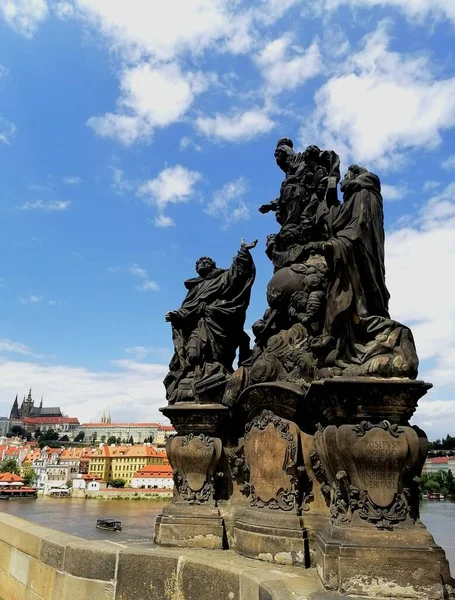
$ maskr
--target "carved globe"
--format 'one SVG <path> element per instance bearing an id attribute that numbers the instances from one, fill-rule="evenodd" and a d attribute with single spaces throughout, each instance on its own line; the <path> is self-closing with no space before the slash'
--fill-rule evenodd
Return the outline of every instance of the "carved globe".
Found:
<path id="1" fill-rule="evenodd" d="M 276 309 L 287 306 L 293 293 L 304 289 L 305 285 L 304 281 L 308 270 L 306 265 L 300 264 L 295 264 L 288 267 L 284 267 L 274 274 L 267 287 L 267 300 L 270 307 Z"/>

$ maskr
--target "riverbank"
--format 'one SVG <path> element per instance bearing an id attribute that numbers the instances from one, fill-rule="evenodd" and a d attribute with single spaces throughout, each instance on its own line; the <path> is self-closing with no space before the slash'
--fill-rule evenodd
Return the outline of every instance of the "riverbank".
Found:
<path id="1" fill-rule="evenodd" d="M 107 488 L 102 490 L 85 492 L 80 497 L 84 497 L 91 500 L 95 499 L 104 500 L 145 500 L 155 502 L 169 502 L 173 494 L 172 490 L 155 490 L 131 488 Z M 73 497 L 79 497 L 75 496 L 73 491 Z"/>

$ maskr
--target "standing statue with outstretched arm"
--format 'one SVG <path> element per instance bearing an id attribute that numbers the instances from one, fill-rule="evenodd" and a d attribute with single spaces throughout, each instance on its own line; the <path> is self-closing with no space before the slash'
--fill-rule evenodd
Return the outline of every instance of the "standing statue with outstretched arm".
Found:
<path id="1" fill-rule="evenodd" d="M 218 268 L 211 257 L 201 257 L 196 263 L 197 277 L 185 281 L 185 286 L 188 291 L 185 299 L 179 309 L 167 313 L 165 319 L 172 324 L 174 348 L 174 354 L 170 363 L 169 372 L 164 381 L 169 402 L 195 399 L 198 389 L 203 389 L 205 383 L 212 386 L 225 383 L 228 377 L 233 371 L 233 363 L 237 349 L 243 344 L 246 335 L 243 329 L 252 286 L 255 278 L 255 267 L 250 250 L 256 246 L 257 240 L 248 245 L 242 240 L 241 246 L 229 269 Z"/>

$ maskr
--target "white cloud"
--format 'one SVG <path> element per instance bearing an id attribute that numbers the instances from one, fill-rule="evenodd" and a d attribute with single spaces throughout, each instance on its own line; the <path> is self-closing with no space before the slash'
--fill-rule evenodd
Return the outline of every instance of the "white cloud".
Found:
<path id="1" fill-rule="evenodd" d="M 4 400 L 0 407 L 0 413 L 9 413 L 13 400 L 17 393 L 24 389 L 24 382 L 33 382 L 33 388 L 39 398 L 43 394 L 45 405 L 59 405 L 65 414 L 78 417 L 81 422 L 97 421 L 103 409 L 108 406 L 114 420 L 123 421 L 166 422 L 165 418 L 158 412 L 158 408 L 166 405 L 165 392 L 162 381 L 168 370 L 168 365 L 138 362 L 132 360 L 114 361 L 112 370 L 95 370 L 84 367 L 70 366 L 62 364 L 45 364 L 35 361 L 17 361 L 9 360 L 0 362 L 0 395 Z"/>
<path id="2" fill-rule="evenodd" d="M 362 7 L 367 8 L 372 8 L 377 6 L 395 8 L 401 10 L 408 17 L 412 19 L 418 19 L 425 23 L 424 18 L 429 16 L 437 18 L 446 18 L 455 21 L 455 5 L 452 0 L 324 0 L 322 3 L 318 0 L 314 7 L 320 7 L 320 10 L 333 10 L 342 5 L 347 5 L 356 8 Z"/>
<path id="3" fill-rule="evenodd" d="M 71 201 L 53 201 L 45 202 L 41 200 L 31 202 L 26 202 L 22 205 L 17 206 L 16 208 L 23 211 L 30 210 L 40 210 L 52 212 L 58 211 L 63 211 L 69 208 L 71 204 Z"/>
<path id="4" fill-rule="evenodd" d="M 455 400 L 444 400 L 432 399 L 434 392 L 429 392 L 431 393 L 420 400 L 415 414 L 411 423 L 419 425 L 426 433 L 430 441 L 439 439 L 447 434 L 453 434 L 453 429 L 452 425 L 455 421 Z"/>
<path id="5" fill-rule="evenodd" d="M 455 356 L 455 308 L 453 292 L 453 279 L 449 275 L 453 270 L 455 262 L 455 183 L 452 183 L 426 203 L 412 221 L 412 226 L 405 226 L 388 233 L 386 237 L 386 276 L 391 295 L 390 311 L 393 318 L 411 326 L 415 339 L 419 356 L 422 360 L 431 358 L 436 361 L 437 369 L 441 368 L 447 356 Z"/>
<path id="6" fill-rule="evenodd" d="M 449 171 L 455 169 L 455 154 L 454 154 L 446 158 L 441 164 L 442 168 Z"/>
<path id="7" fill-rule="evenodd" d="M 20 299 L 21 304 L 26 304 L 24 305 L 40 303 L 43 299 L 42 296 L 41 296 L 33 294 L 28 296 L 22 297 Z"/>
<path id="8" fill-rule="evenodd" d="M 3 143 L 9 145 L 11 144 L 11 141 L 15 134 L 17 129 L 14 123 L 10 122 L 5 119 L 0 115 L 0 143 Z"/>
<path id="9" fill-rule="evenodd" d="M 377 30 L 364 38 L 362 49 L 348 58 L 340 73 L 330 78 L 318 91 L 315 96 L 316 109 L 312 121 L 301 130 L 302 138 L 320 139 L 322 145 L 338 148 L 341 153 L 350 160 L 378 165 L 383 168 L 392 166 L 403 159 L 403 152 L 419 147 L 434 148 L 440 143 L 442 131 L 455 126 L 455 77 L 450 79 L 437 79 L 432 75 L 427 57 L 402 54 L 388 50 L 389 39 L 385 23 L 381 23 Z"/>
<path id="10" fill-rule="evenodd" d="M 199 152 L 202 150 L 202 147 L 194 142 L 192 139 L 186 136 L 183 136 L 180 140 L 179 149 L 182 151 L 191 148 Z"/>
<path id="11" fill-rule="evenodd" d="M 429 180 L 424 183 L 423 190 L 426 192 L 431 192 L 435 190 L 439 187 L 441 186 L 441 182 L 433 180 Z"/>
<path id="12" fill-rule="evenodd" d="M 142 292 L 153 291 L 157 291 L 161 288 L 160 287 L 155 281 L 146 279 L 148 280 L 143 281 L 140 285 L 135 286 L 135 290 Z"/>
<path id="13" fill-rule="evenodd" d="M 152 222 L 156 225 L 155 226 L 164 228 L 169 227 L 175 226 L 175 223 L 172 218 L 161 213 L 154 218 Z"/>
<path id="14" fill-rule="evenodd" d="M 80 177 L 74 176 L 69 176 L 71 177 L 66 177 L 62 179 L 63 183 L 64 183 L 68 185 L 76 185 L 80 183 L 82 181 Z"/>
<path id="15" fill-rule="evenodd" d="M 130 274 L 140 278 L 146 279 L 148 276 L 147 270 L 141 267 L 136 263 L 132 265 L 131 265 L 128 270 Z"/>
<path id="16" fill-rule="evenodd" d="M 0 339 L 0 352 L 4 353 L 8 353 L 26 355 L 34 355 L 30 347 L 24 344 L 17 342 L 4 338 Z"/>
<path id="17" fill-rule="evenodd" d="M 205 91 L 214 78 L 200 73 L 183 73 L 178 65 L 173 63 L 156 67 L 148 63 L 142 63 L 132 68 L 124 71 L 121 78 L 121 87 L 122 95 L 118 102 L 119 114 L 109 113 L 100 117 L 93 117 L 88 120 L 88 125 L 92 127 L 99 136 L 117 139 L 126 145 L 141 140 L 147 141 L 151 138 L 154 127 L 165 127 L 181 119 L 194 101 L 195 95 Z"/>
<path id="18" fill-rule="evenodd" d="M 57 3 L 52 7 L 58 17 L 62 19 L 70 18 L 75 16 L 75 10 L 73 5 L 69 2 L 62 1 Z"/>
<path id="19" fill-rule="evenodd" d="M 0 64 L 0 78 L 5 76 L 8 75 L 8 70 L 5 66 Z"/>
<path id="20" fill-rule="evenodd" d="M 196 126 L 200 132 L 208 137 L 218 140 L 236 142 L 249 140 L 255 137 L 269 132 L 274 126 L 274 122 L 263 112 L 259 110 L 248 110 L 244 112 L 240 111 L 229 116 L 218 113 L 213 117 L 198 117 L 196 120 Z"/>
<path id="21" fill-rule="evenodd" d="M 403 199 L 407 193 L 407 188 L 403 185 L 395 186 L 381 183 L 381 192 L 383 197 L 385 201 L 395 201 Z"/>
<path id="22" fill-rule="evenodd" d="M 166 216 L 163 216 L 163 212 L 168 204 L 184 202 L 188 202 L 195 193 L 194 188 L 196 184 L 201 178 L 201 173 L 190 170 L 180 165 L 175 166 L 166 168 L 158 174 L 156 178 L 144 182 L 138 189 L 138 194 L 143 200 L 145 204 L 155 206 L 158 211 L 156 225 L 162 227 L 173 225 L 173 221 Z"/>
<path id="23" fill-rule="evenodd" d="M 297 47 L 292 47 L 292 35 L 286 34 L 281 37 L 267 44 L 256 57 L 256 61 L 267 84 L 268 90 L 271 94 L 276 94 L 284 90 L 292 90 L 302 85 L 308 80 L 321 72 L 323 66 L 318 44 L 314 42 L 308 49 L 304 50 Z M 292 57 L 289 57 L 290 49 L 292 49 Z"/>
<path id="24" fill-rule="evenodd" d="M 28 38 L 32 37 L 41 22 L 47 18 L 49 10 L 46 0 L 0 0 L 0 14 L 4 19 L 8 25 L 21 34 Z"/>
<path id="25" fill-rule="evenodd" d="M 171 61 L 183 53 L 199 54 L 216 44 L 221 45 L 233 52 L 246 51 L 251 43 L 249 29 L 251 18 L 248 11 L 243 11 L 237 2 L 231 3 L 224 0 L 176 0 L 160 3 L 143 0 L 131 0 L 127 3 L 110 0 L 74 0 L 73 4 L 77 10 L 77 15 L 91 24 L 107 38 L 112 47 L 130 59 L 150 58 L 156 61 Z"/>
<path id="26" fill-rule="evenodd" d="M 111 186 L 118 195 L 122 195 L 127 192 L 134 190 L 137 186 L 136 182 L 125 179 L 123 170 L 119 168 L 109 164 L 109 167 L 112 171 L 112 182 Z"/>
<path id="27" fill-rule="evenodd" d="M 247 190 L 246 182 L 243 178 L 239 178 L 226 184 L 220 189 L 214 192 L 212 201 L 206 207 L 205 212 L 210 215 L 223 220 L 226 226 L 237 221 L 250 218 L 249 209 L 244 200 L 244 196 Z"/>

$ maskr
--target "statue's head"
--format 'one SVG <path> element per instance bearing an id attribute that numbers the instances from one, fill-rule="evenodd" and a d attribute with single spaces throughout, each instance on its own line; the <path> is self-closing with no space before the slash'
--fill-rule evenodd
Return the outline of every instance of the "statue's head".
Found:
<path id="1" fill-rule="evenodd" d="M 352 164 L 348 169 L 348 170 L 340 184 L 340 189 L 343 193 L 350 181 L 354 180 L 360 175 L 369 171 L 365 168 L 355 164 Z"/>
<path id="2" fill-rule="evenodd" d="M 318 160 L 320 156 L 321 152 L 320 148 L 318 146 L 314 145 L 310 145 L 305 149 L 304 154 L 304 159 L 306 163 Z"/>
<path id="3" fill-rule="evenodd" d="M 200 258 L 196 261 L 196 270 L 199 276 L 203 278 L 210 274 L 216 268 L 216 264 L 214 260 L 209 257 L 205 256 Z"/>
<path id="4" fill-rule="evenodd" d="M 289 164 L 293 159 L 295 157 L 295 153 L 293 149 L 293 143 L 291 139 L 286 137 L 283 137 L 278 140 L 276 148 L 274 154 L 277 165 L 284 171 L 286 172 Z"/>

